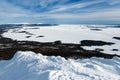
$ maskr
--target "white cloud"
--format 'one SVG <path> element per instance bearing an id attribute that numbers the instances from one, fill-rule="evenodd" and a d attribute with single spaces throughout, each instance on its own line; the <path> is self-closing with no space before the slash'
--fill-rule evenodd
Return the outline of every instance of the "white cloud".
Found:
<path id="1" fill-rule="evenodd" d="M 106 10 L 108 11 L 99 12 L 95 12 L 82 14 L 83 13 L 73 14 L 68 13 L 70 14 L 66 13 L 68 14 L 50 14 L 50 16 L 48 15 L 43 15 L 48 18 L 53 18 L 57 20 L 64 20 L 68 21 L 66 20 L 70 21 L 74 21 L 72 22 L 76 21 L 80 21 L 78 22 L 83 21 L 89 21 L 87 22 L 94 21 L 107 21 L 105 22 L 110 21 L 118 21 L 116 22 L 120 21 L 120 13 L 119 9 L 115 9 L 117 10 L 108 10 L 110 11 Z"/>
<path id="2" fill-rule="evenodd" d="M 34 0 L 40 2 L 36 4 L 38 4 L 45 8 L 49 8 L 49 11 L 43 12 L 45 13 L 39 12 L 37 12 L 28 10 L 16 5 L 13 5 L 7 2 L 4 1 L 6 0 L 0 0 L 1 5 L 0 6 L 0 18 L 3 19 L 8 19 L 9 21 L 9 18 L 17 18 L 17 19 L 21 18 L 26 19 L 24 18 L 29 19 L 34 22 L 34 18 L 35 19 L 39 21 L 39 19 L 42 20 L 46 20 L 44 21 L 51 19 L 57 21 L 55 20 L 61 21 L 61 20 L 74 22 L 77 21 L 96 21 L 94 20 L 103 21 L 120 21 L 120 6 L 118 7 L 103 8 L 99 9 L 95 7 L 88 9 L 87 9 L 88 11 L 83 13 L 78 12 L 80 11 L 82 12 L 82 9 L 80 9 L 91 5 L 98 4 L 102 2 L 107 2 L 111 5 L 114 5 L 120 3 L 120 0 L 94 0 L 91 1 L 89 0 L 89 2 L 87 1 L 83 2 L 71 3 L 66 5 L 62 4 L 65 3 L 69 0 L 59 1 L 58 5 L 53 6 L 49 7 L 48 4 L 53 3 L 59 0 Z M 34 6 L 31 7 L 35 6 L 30 2 L 30 3 L 29 2 L 28 4 L 29 0 L 27 0 L 23 3 L 21 4 L 28 5 L 30 4 Z M 71 10 L 71 13 L 66 11 Z M 72 11 L 73 9 L 73 12 L 76 11 L 75 13 L 72 13 Z M 90 11 L 94 10 L 93 11 L 93 12 Z M 17 0 L 19 1 L 21 0 Z M 113 1 L 113 3 L 111 2 Z"/>
<path id="3" fill-rule="evenodd" d="M 105 1 L 103 0 L 97 0 L 95 1 L 91 1 L 87 2 L 89 1 L 84 2 L 80 2 L 79 4 L 79 2 L 67 5 L 64 5 L 60 6 L 60 5 L 54 8 L 52 8 L 54 9 L 48 12 L 51 13 L 52 13 L 64 11 L 72 9 L 77 9 L 78 7 L 78 9 L 91 5 L 99 3 Z"/>
<path id="4" fill-rule="evenodd" d="M 120 0 L 107 0 L 110 5 L 112 5 L 119 4 L 120 2 Z"/>
<path id="5" fill-rule="evenodd" d="M 0 2 L 0 17 L 13 17 L 24 16 L 30 13 L 30 12 L 21 8 L 17 6 L 11 5 L 11 4 L 6 2 L 2 0 Z"/>

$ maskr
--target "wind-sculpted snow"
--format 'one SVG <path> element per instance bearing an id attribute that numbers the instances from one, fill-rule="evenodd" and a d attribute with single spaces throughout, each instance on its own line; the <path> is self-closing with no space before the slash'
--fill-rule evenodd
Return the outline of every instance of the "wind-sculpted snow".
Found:
<path id="1" fill-rule="evenodd" d="M 112 59 L 95 58 L 85 59 L 80 59 L 76 60 L 70 59 L 67 60 L 62 57 L 58 56 L 59 57 L 49 56 L 44 56 L 40 54 L 37 54 L 33 52 L 29 52 L 29 51 L 24 52 L 18 51 L 20 52 L 17 52 L 13 58 L 13 59 L 6 61 L 0 61 L 0 80 L 120 80 L 120 58 L 116 57 L 115 57 Z"/>

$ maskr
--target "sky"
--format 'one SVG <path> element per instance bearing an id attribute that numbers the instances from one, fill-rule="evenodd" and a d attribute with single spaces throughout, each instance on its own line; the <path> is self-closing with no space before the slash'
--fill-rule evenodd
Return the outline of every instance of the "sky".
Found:
<path id="1" fill-rule="evenodd" d="M 120 24 L 120 0 L 0 0 L 0 23 L 49 23 L 66 24 Z"/>

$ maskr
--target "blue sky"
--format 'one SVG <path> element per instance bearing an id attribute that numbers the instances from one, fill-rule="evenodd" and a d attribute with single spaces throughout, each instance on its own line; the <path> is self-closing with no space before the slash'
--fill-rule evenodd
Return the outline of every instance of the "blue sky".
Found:
<path id="1" fill-rule="evenodd" d="M 78 23 L 79 24 L 99 24 L 120 24 L 120 0 L 0 0 L 0 23 L 61 23 L 70 24 L 68 23 L 74 24 Z"/>

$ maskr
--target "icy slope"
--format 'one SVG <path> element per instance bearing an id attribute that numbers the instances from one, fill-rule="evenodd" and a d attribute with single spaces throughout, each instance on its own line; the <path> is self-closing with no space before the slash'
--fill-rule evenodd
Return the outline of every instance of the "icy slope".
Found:
<path id="1" fill-rule="evenodd" d="M 110 59 L 95 58 L 80 60 L 82 59 L 75 60 L 71 60 L 73 59 L 66 60 L 63 58 L 58 56 L 58 57 L 51 56 L 51 57 L 40 55 L 42 54 L 36 54 L 32 52 L 19 52 L 21 51 L 17 52 L 12 60 L 6 61 L 0 61 L 0 80 L 120 80 L 120 58 L 114 57 L 116 58 Z"/>

